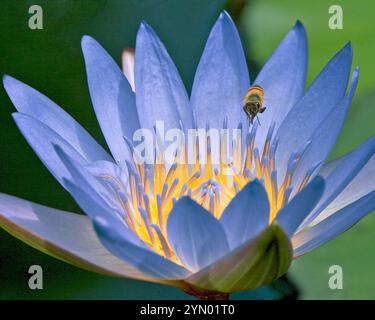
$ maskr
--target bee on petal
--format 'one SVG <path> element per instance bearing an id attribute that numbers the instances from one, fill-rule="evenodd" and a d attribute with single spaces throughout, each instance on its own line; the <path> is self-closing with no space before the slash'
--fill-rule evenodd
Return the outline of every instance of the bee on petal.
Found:
<path id="1" fill-rule="evenodd" d="M 255 117 L 257 117 L 258 113 L 263 113 L 266 109 L 267 108 L 263 106 L 264 100 L 264 92 L 263 88 L 257 85 L 255 85 L 250 87 L 245 96 L 243 102 L 243 109 L 247 116 L 251 125 L 252 124 Z M 258 121 L 259 123 L 259 118 Z"/>

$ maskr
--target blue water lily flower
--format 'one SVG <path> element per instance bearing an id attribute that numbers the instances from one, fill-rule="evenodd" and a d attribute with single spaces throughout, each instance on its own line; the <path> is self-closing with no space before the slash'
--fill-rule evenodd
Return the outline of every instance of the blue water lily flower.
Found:
<path id="1" fill-rule="evenodd" d="M 18 127 L 35 152 L 53 175 L 74 198 L 87 216 L 53 209 L 0 193 L 0 225 L 15 236 L 44 252 L 85 269 L 107 274 L 173 285 L 199 297 L 225 297 L 226 293 L 257 288 L 277 279 L 287 271 L 293 259 L 315 249 L 346 230 L 375 208 L 375 135 L 351 152 L 331 162 L 326 162 L 339 134 L 357 86 L 359 68 L 354 69 L 348 89 L 353 52 L 349 42 L 328 63 L 306 91 L 307 41 L 304 27 L 299 21 L 276 49 L 253 83 L 263 88 L 266 111 L 259 116 L 260 124 L 251 125 L 242 109 L 243 99 L 250 86 L 249 74 L 239 35 L 230 17 L 224 11 L 212 28 L 197 69 L 190 98 L 166 49 L 150 26 L 142 22 L 137 35 L 135 52 L 124 50 L 122 70 L 99 44 L 89 36 L 83 36 L 82 44 L 90 93 L 97 118 L 111 153 L 109 154 L 66 112 L 42 94 L 10 76 L 4 76 L 4 86 L 17 111 L 13 116 Z M 160 162 L 142 165 L 134 161 L 133 135 L 140 127 L 154 131 L 157 121 L 163 121 L 166 130 L 180 128 L 185 131 L 191 128 L 242 129 L 244 144 L 234 147 L 234 158 L 242 158 L 241 167 L 230 177 L 223 173 L 232 163 L 216 167 L 211 163 L 211 148 L 205 148 L 207 162 L 189 165 L 184 162 L 177 162 L 169 166 Z"/>

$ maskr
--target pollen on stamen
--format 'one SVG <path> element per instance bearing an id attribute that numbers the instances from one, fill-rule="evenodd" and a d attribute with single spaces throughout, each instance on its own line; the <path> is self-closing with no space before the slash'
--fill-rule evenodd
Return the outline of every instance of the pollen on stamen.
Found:
<path id="1" fill-rule="evenodd" d="M 129 189 L 124 188 L 116 178 L 107 176 L 104 180 L 115 195 L 119 206 L 124 212 L 124 220 L 130 229 L 158 253 L 179 263 L 168 242 L 166 227 L 169 213 L 173 208 L 174 203 L 184 196 L 189 196 L 219 220 L 224 209 L 242 188 L 248 183 L 256 179 L 261 181 L 267 193 L 270 205 L 270 224 L 275 218 L 279 210 L 288 203 L 293 189 L 292 181 L 295 170 L 308 145 L 302 151 L 292 154 L 287 165 L 286 171 L 281 181 L 277 181 L 277 165 L 275 157 L 279 139 L 274 137 L 275 123 L 269 128 L 263 148 L 256 148 L 255 143 L 258 124 L 254 123 L 247 135 L 243 146 L 238 139 L 234 141 L 230 139 L 227 131 L 219 136 L 219 157 L 220 163 L 214 163 L 213 142 L 211 135 L 206 134 L 206 148 L 199 148 L 200 141 L 197 137 L 193 139 L 194 163 L 189 163 L 188 150 L 186 140 L 181 152 L 174 153 L 174 162 L 169 164 L 164 163 L 164 147 L 161 137 L 156 134 L 157 150 L 154 164 L 137 164 L 125 163 L 128 176 Z M 308 172 L 298 187 L 303 188 L 309 180 L 314 170 Z M 131 142 L 125 139 L 130 150 L 136 151 Z M 227 120 L 224 119 L 223 128 L 227 128 Z M 232 151 L 232 156 L 228 158 L 228 150 Z M 208 123 L 205 129 L 210 129 Z M 201 154 L 203 149 L 206 154 Z M 228 142 L 231 148 L 228 149 Z"/>

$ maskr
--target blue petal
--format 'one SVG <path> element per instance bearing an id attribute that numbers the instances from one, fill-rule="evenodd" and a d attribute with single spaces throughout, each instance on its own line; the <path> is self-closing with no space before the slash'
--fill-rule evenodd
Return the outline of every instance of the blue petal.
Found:
<path id="1" fill-rule="evenodd" d="M 314 219 L 313 223 L 320 221 L 331 215 L 335 212 L 352 203 L 356 201 L 362 197 L 375 190 L 375 180 L 368 177 L 375 177 L 375 154 L 371 158 L 355 177 L 335 199 Z"/>
<path id="2" fill-rule="evenodd" d="M 82 37 L 82 48 L 85 60 L 88 82 L 91 98 L 99 124 L 109 147 L 116 161 L 122 162 L 131 157 L 131 153 L 127 147 L 123 139 L 124 136 L 132 139 L 134 131 L 139 129 L 139 122 L 135 102 L 135 96 L 128 82 L 116 63 L 112 58 L 95 40 L 88 36 Z"/>
<path id="3" fill-rule="evenodd" d="M 54 145 L 58 145 L 73 159 L 82 165 L 87 164 L 87 160 L 72 146 L 52 129 L 41 122 L 27 115 L 20 113 L 13 113 L 12 115 L 18 127 L 34 151 L 43 163 L 57 180 L 63 185 L 63 177 L 70 177 L 70 173 L 55 152 Z"/>
<path id="4" fill-rule="evenodd" d="M 101 178 L 104 176 L 109 176 L 119 180 L 124 183 L 128 186 L 128 175 L 127 170 L 126 170 L 112 162 L 104 161 L 97 161 L 89 164 L 85 166 L 85 169 L 92 175 L 96 177 Z"/>
<path id="5" fill-rule="evenodd" d="M 64 151 L 60 146 L 56 145 L 55 144 L 54 148 L 57 155 L 69 173 L 69 175 L 65 176 L 62 182 L 63 185 L 68 191 L 74 197 L 78 203 L 80 203 L 79 199 L 76 199 L 76 196 L 72 190 L 71 184 L 73 184 L 90 194 L 93 199 L 98 202 L 108 203 L 113 209 L 110 213 L 114 215 L 117 214 L 123 210 L 117 199 L 116 194 L 114 197 L 113 193 L 108 190 L 107 186 L 104 186 L 96 179 L 94 174 L 87 169 L 87 165 L 84 166 L 72 159 L 69 154 Z M 117 179 L 117 176 L 114 178 Z M 86 212 L 88 215 L 90 214 Z"/>
<path id="6" fill-rule="evenodd" d="M 303 221 L 308 215 L 318 202 L 322 195 L 325 187 L 325 183 L 324 179 L 319 176 L 317 176 L 290 201 L 286 206 L 281 209 L 277 215 L 276 221 L 283 229 L 289 238 L 292 237 L 295 232 Z"/>
<path id="7" fill-rule="evenodd" d="M 129 241 L 127 233 L 131 231 L 124 229 L 118 232 L 105 222 L 100 219 L 96 219 L 94 222 L 95 229 L 103 245 L 111 252 L 115 255 L 133 266 L 142 272 L 151 276 L 166 280 L 173 280 L 185 278 L 190 274 L 187 270 L 171 261 L 159 255 L 145 247 L 145 244 L 134 241 Z"/>
<path id="8" fill-rule="evenodd" d="M 311 143 L 307 151 L 304 153 L 293 178 L 294 184 L 298 186 L 301 183 L 309 169 L 316 164 L 321 163 L 320 168 L 326 160 L 337 140 L 356 89 L 358 81 L 358 68 L 354 71 L 352 80 L 348 94 L 343 98 L 339 105 L 335 107 L 325 119 L 320 124 L 311 137 Z M 318 168 L 313 171 L 318 172 Z M 311 177 L 315 177 L 313 173 Z"/>
<path id="9" fill-rule="evenodd" d="M 97 142 L 89 135 L 87 131 L 78 124 L 73 118 L 57 105 L 48 98 L 29 86 L 7 75 L 3 79 L 4 87 L 17 110 L 21 113 L 26 114 L 36 119 L 49 127 L 76 149 L 83 157 L 89 161 L 106 160 L 111 162 L 111 158 Z"/>
<path id="10" fill-rule="evenodd" d="M 151 279 L 129 265 L 120 260 L 105 249 L 98 239 L 91 222 L 89 218 L 83 215 L 50 208 L 5 194 L 0 194 L 0 226 L 2 227 L 35 248 L 51 255 L 64 261 L 88 270 L 114 276 L 120 276 L 154 281 L 157 279 Z"/>
<path id="11" fill-rule="evenodd" d="M 64 183 L 66 187 L 82 210 L 92 219 L 100 218 L 105 220 L 109 223 L 115 227 L 119 229 L 123 228 L 127 228 L 124 221 L 120 216 L 116 214 L 97 196 L 96 192 L 91 192 L 93 188 L 85 188 L 85 186 L 80 187 L 75 184 L 69 180 L 65 178 Z"/>
<path id="12" fill-rule="evenodd" d="M 347 206 L 315 225 L 302 230 L 293 237 L 292 241 L 294 249 L 294 256 L 296 257 L 304 254 L 322 245 L 337 236 L 351 227 L 369 213 L 375 209 L 375 191 L 372 192 Z"/>
<path id="13" fill-rule="evenodd" d="M 276 161 L 278 168 L 278 180 L 283 178 L 288 160 L 292 152 L 299 151 L 304 148 L 314 132 L 322 122 L 339 103 L 344 96 L 350 74 L 351 63 L 352 59 L 352 51 L 350 43 L 349 43 L 333 57 L 314 81 L 306 93 L 285 118 L 278 130 L 276 136 L 280 137 L 276 154 Z"/>
<path id="14" fill-rule="evenodd" d="M 167 225 L 167 229 L 168 239 L 175 253 L 184 264 L 191 270 L 196 271 L 206 266 L 215 261 L 227 253 L 229 249 L 225 233 L 219 221 L 214 218 L 211 213 L 206 210 L 188 197 L 184 197 L 175 204 L 168 218 Z"/>
<path id="15" fill-rule="evenodd" d="M 373 136 L 350 153 L 336 161 L 328 167 L 328 170 L 322 170 L 323 174 L 327 173 L 325 178 L 326 184 L 326 188 L 321 199 L 316 207 L 309 217 L 306 220 L 304 224 L 307 224 L 313 221 L 348 185 L 364 167 L 369 160 L 374 154 L 375 150 L 375 136 Z M 354 191 L 357 192 L 359 191 L 367 193 L 372 190 L 358 186 Z M 368 185 L 372 184 L 375 187 L 374 179 L 368 179 L 372 176 L 367 174 L 366 179 Z M 352 197 L 354 192 L 350 192 L 350 196 Z"/>
<path id="16" fill-rule="evenodd" d="M 237 247 L 250 239 L 259 235 L 269 224 L 269 203 L 267 194 L 263 186 L 256 180 L 247 184 L 234 198 L 225 209 L 220 219 L 220 221 L 226 233 L 230 248 L 232 249 Z"/>
<path id="17" fill-rule="evenodd" d="M 261 124 L 257 131 L 255 146 L 262 150 L 263 148 L 268 129 L 274 121 L 276 131 L 290 110 L 303 95 L 306 83 L 307 66 L 308 58 L 308 49 L 306 32 L 302 23 L 298 21 L 292 30 L 286 36 L 268 60 L 253 83 L 261 86 L 265 92 L 265 103 L 266 111 L 259 116 Z"/>
<path id="18" fill-rule="evenodd" d="M 241 120 L 244 128 L 248 126 L 246 116 L 242 109 L 242 100 L 249 86 L 249 76 L 246 61 L 240 39 L 234 23 L 225 11 L 220 16 L 212 29 L 207 42 L 196 72 L 192 89 L 191 100 L 191 105 L 196 118 L 198 128 L 205 128 L 207 122 L 211 128 L 222 128 L 224 120 L 227 119 L 229 129 L 236 128 Z"/>
<path id="19" fill-rule="evenodd" d="M 128 263 L 140 271 L 150 276 L 162 279 L 178 279 L 186 276 L 190 273 L 185 269 L 159 255 L 154 252 L 128 228 L 125 225 L 121 219 L 111 214 L 110 209 L 103 204 L 95 201 L 89 194 L 78 187 L 70 184 L 71 190 L 79 204 L 86 213 L 88 213 L 93 220 L 94 226 L 100 241 L 114 255 Z"/>
<path id="20" fill-rule="evenodd" d="M 56 145 L 56 151 L 70 172 L 73 178 L 64 180 L 64 185 L 86 214 L 92 219 L 100 240 L 107 249 L 115 255 L 145 274 L 162 279 L 174 279 L 181 278 L 189 274 L 187 270 L 179 266 L 173 262 L 157 254 L 146 244 L 140 239 L 125 225 L 123 217 L 126 213 L 114 207 L 110 207 L 98 192 L 98 188 L 94 180 L 89 175 L 85 174 L 84 168 L 75 162 Z"/>
<path id="21" fill-rule="evenodd" d="M 188 97 L 183 83 L 176 68 L 167 51 L 151 27 L 144 23 L 142 23 L 138 32 L 136 41 L 135 60 L 135 74 L 136 100 L 139 117 L 142 128 L 146 128 L 152 130 L 156 121 L 164 121 L 165 130 L 180 128 L 180 119 L 186 128 L 192 127 L 192 113 L 188 103 Z"/>

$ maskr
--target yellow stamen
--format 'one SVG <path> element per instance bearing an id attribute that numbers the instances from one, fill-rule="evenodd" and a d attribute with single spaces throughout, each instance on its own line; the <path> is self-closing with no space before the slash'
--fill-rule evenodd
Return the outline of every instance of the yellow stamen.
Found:
<path id="1" fill-rule="evenodd" d="M 212 214 L 215 218 L 220 219 L 225 208 L 236 195 L 245 185 L 256 178 L 261 180 L 267 193 L 270 205 L 270 224 L 276 217 L 278 212 L 287 202 L 290 194 L 293 172 L 287 171 L 281 185 L 277 186 L 275 166 L 275 144 L 271 143 L 272 131 L 267 136 L 261 158 L 258 149 L 254 147 L 256 127 L 249 136 L 245 148 L 245 158 L 242 164 L 242 148 L 239 140 L 232 147 L 233 155 L 229 164 L 226 155 L 227 150 L 223 149 L 228 139 L 227 135 L 221 135 L 220 154 L 220 164 L 213 163 L 210 136 L 207 136 L 207 145 L 205 157 L 206 163 L 202 165 L 199 160 L 199 139 L 196 139 L 194 147 L 196 160 L 194 164 L 188 165 L 187 149 L 183 146 L 181 154 L 176 154 L 174 165 L 165 166 L 162 152 L 157 152 L 155 165 L 145 166 L 138 164 L 132 167 L 128 164 L 129 180 L 129 189 L 120 197 L 121 182 L 110 176 L 101 177 L 111 186 L 111 190 L 115 192 L 117 201 L 124 212 L 124 219 L 129 228 L 158 253 L 180 264 L 169 243 L 166 230 L 166 223 L 170 212 L 173 208 L 173 202 L 184 196 L 188 195 Z M 301 184 L 300 188 L 305 187 L 309 177 L 305 177 Z M 298 161 L 298 156 L 297 158 L 292 161 Z M 229 171 L 233 175 L 228 175 Z"/>

